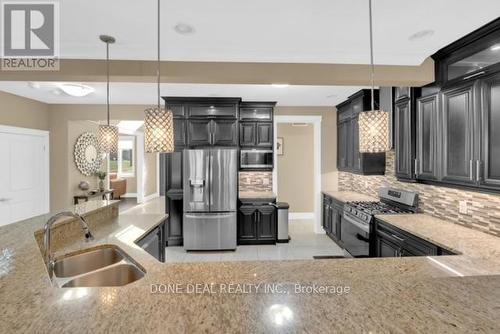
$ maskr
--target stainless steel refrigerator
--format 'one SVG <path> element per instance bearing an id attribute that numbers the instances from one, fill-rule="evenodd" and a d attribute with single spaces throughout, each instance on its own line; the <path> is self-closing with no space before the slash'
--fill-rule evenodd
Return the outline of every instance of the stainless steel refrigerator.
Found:
<path id="1" fill-rule="evenodd" d="M 215 149 L 204 149 L 184 150 L 183 157 L 183 221 L 184 249 L 189 250 L 236 250 L 237 228 L 237 181 L 238 165 L 236 149 Z"/>

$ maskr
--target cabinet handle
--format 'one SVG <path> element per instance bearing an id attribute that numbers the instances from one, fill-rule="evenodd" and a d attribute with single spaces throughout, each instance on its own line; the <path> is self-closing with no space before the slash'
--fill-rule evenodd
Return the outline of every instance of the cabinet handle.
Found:
<path id="1" fill-rule="evenodd" d="M 476 162 L 476 173 L 477 181 L 480 181 L 481 177 L 481 162 L 482 161 L 478 160 Z"/>
<path id="2" fill-rule="evenodd" d="M 415 159 L 414 162 L 415 172 L 415 176 L 418 176 L 419 174 L 418 170 L 419 172 L 418 163 L 418 159 Z"/>
<path id="3" fill-rule="evenodd" d="M 473 74 L 470 75 L 463 78 L 463 80 L 466 80 L 480 75 L 485 74 L 485 71 L 480 71 L 480 72 Z"/>
<path id="4" fill-rule="evenodd" d="M 470 167 L 469 165 L 470 169 L 470 180 L 473 181 L 473 160 L 470 160 Z"/>

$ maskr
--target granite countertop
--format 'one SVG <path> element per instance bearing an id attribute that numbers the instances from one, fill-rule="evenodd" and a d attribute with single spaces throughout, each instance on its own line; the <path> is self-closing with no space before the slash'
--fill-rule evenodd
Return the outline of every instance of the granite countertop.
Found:
<path id="1" fill-rule="evenodd" d="M 312 333 L 361 332 L 385 333 L 472 332 L 496 333 L 500 331 L 500 276 L 495 275 L 494 268 L 498 267 L 498 246 L 488 238 L 452 228 L 454 242 L 448 245 L 464 255 L 434 257 L 321 260 L 167 264 L 160 263 L 133 243 L 136 239 L 158 224 L 166 215 L 138 208 L 114 218 L 101 229 L 94 231 L 95 240 L 91 243 L 77 242 L 69 248 L 79 249 L 102 244 L 115 244 L 121 248 L 147 271 L 144 278 L 126 286 L 115 288 L 86 288 L 64 289 L 51 286 L 33 232 L 43 225 L 43 219 L 0 227 L 0 333 L 25 332 L 115 333 L 150 332 L 189 333 L 193 332 L 218 333 L 308 332 Z M 409 218 L 401 216 L 395 223 L 444 243 L 449 242 L 427 232 L 435 222 L 415 215 L 411 222 L 400 222 Z M 453 258 L 464 266 L 474 262 L 477 269 L 482 266 L 486 274 L 459 275 L 434 261 Z M 479 254 L 469 251 L 469 247 L 488 247 L 490 251 Z M 160 283 L 169 288 L 169 292 L 155 293 Z M 194 287 L 208 287 L 215 287 L 192 293 Z M 81 208 L 83 214 L 100 208 Z M 328 290 L 319 290 L 317 286 L 325 286 Z M 275 293 L 271 293 L 267 287 L 275 288 Z"/>
<path id="2" fill-rule="evenodd" d="M 261 192 L 253 191 L 240 191 L 238 195 L 239 199 L 247 199 L 268 200 L 275 200 L 277 197 L 275 193 L 271 191 L 259 191 Z"/>
<path id="3" fill-rule="evenodd" d="M 358 201 L 369 202 L 377 202 L 380 201 L 376 198 L 370 196 L 355 192 L 351 191 L 338 191 L 326 190 L 322 190 L 322 194 L 323 193 L 340 201 L 345 203 L 348 202 Z"/>

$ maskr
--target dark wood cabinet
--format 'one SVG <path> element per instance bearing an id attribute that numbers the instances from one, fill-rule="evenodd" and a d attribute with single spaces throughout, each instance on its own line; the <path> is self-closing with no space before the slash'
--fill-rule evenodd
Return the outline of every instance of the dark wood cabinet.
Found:
<path id="1" fill-rule="evenodd" d="M 439 156 L 438 151 L 438 143 L 439 139 L 438 135 L 439 121 L 438 113 L 439 101 L 439 96 L 437 93 L 417 99 L 417 123 L 416 127 L 417 131 L 416 136 L 416 158 L 417 160 L 415 173 L 418 180 L 430 180 L 434 181 L 438 179 L 438 160 Z"/>
<path id="2" fill-rule="evenodd" d="M 165 262 L 165 242 L 164 238 L 165 222 L 162 222 L 156 227 L 144 236 L 139 240 L 137 241 L 137 245 L 161 262 Z"/>
<path id="3" fill-rule="evenodd" d="M 256 123 L 256 146 L 259 147 L 272 147 L 273 145 L 273 123 L 268 122 L 265 122 L 261 123 Z"/>
<path id="4" fill-rule="evenodd" d="M 212 103 L 188 104 L 187 108 L 187 117 L 196 117 L 205 118 L 218 117 L 237 118 L 237 114 L 239 106 L 237 102 L 229 103 L 219 103 L 215 101 Z"/>
<path id="5" fill-rule="evenodd" d="M 256 123 L 254 122 L 240 122 L 239 127 L 239 134 L 240 146 L 245 147 L 251 147 L 255 145 L 256 139 Z"/>
<path id="6" fill-rule="evenodd" d="M 395 172 L 398 179 L 403 180 L 414 180 L 414 162 L 415 156 L 414 143 L 415 131 L 414 112 L 412 106 L 411 100 L 409 97 L 396 102 L 394 108 L 395 136 Z"/>
<path id="7" fill-rule="evenodd" d="M 500 189 L 500 72 L 487 78 L 481 82 L 482 97 L 481 112 L 481 129 L 479 138 L 480 142 L 480 152 L 479 157 L 476 162 L 476 178 L 481 186 L 487 188 L 496 188 Z"/>
<path id="8" fill-rule="evenodd" d="M 359 153 L 359 113 L 370 109 L 370 98 L 371 94 L 370 90 L 363 90 L 353 95 L 346 101 L 336 106 L 338 115 L 337 126 L 337 166 L 340 171 L 350 172 L 365 175 L 383 175 L 385 172 L 385 153 Z M 375 97 L 376 104 L 378 104 L 378 90 L 375 90 Z"/>
<path id="9" fill-rule="evenodd" d="M 164 162 L 164 172 L 163 172 L 165 179 L 165 191 L 166 211 L 169 215 L 169 222 L 166 227 L 166 244 L 169 246 L 179 246 L 183 244 L 183 200 L 183 152 L 175 152 L 170 154 L 162 154 Z"/>
<path id="10" fill-rule="evenodd" d="M 440 254 L 440 248 L 437 246 L 424 240 L 381 221 L 377 219 L 375 223 L 375 253 L 376 257 L 394 257 L 417 256 L 431 256 Z"/>
<path id="11" fill-rule="evenodd" d="M 442 151 L 443 155 L 442 168 L 442 180 L 448 183 L 471 185 L 476 183 L 475 171 L 474 150 L 475 141 L 474 134 L 474 112 L 477 92 L 476 91 L 476 83 L 472 82 L 467 84 L 445 90 L 441 93 L 442 105 Z"/>
<path id="12" fill-rule="evenodd" d="M 180 150 L 184 149 L 187 144 L 186 127 L 186 120 L 184 119 L 174 118 L 174 146 L 176 151 L 180 151 Z"/>
<path id="13" fill-rule="evenodd" d="M 277 225 L 276 208 L 271 205 L 241 205 L 238 210 L 238 216 L 237 239 L 239 245 L 264 244 L 275 244 L 277 236 Z"/>
<path id="14" fill-rule="evenodd" d="M 322 226 L 326 233 L 331 239 L 340 244 L 341 240 L 341 229 L 343 210 L 343 205 L 345 204 L 334 199 L 329 196 L 324 194 L 323 196 L 322 219 Z"/>
<path id="15" fill-rule="evenodd" d="M 238 137 L 237 120 L 214 119 L 216 120 L 212 120 L 212 140 L 211 144 L 215 146 L 238 146 Z"/>
<path id="16" fill-rule="evenodd" d="M 212 141 L 212 121 L 208 119 L 188 119 L 187 122 L 187 129 L 188 145 L 193 147 L 194 146 L 207 146 L 211 145 Z"/>

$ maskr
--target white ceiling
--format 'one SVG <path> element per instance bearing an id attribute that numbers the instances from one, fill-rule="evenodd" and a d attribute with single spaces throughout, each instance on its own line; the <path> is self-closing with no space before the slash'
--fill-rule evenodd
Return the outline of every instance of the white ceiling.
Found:
<path id="1" fill-rule="evenodd" d="M 225 61 L 327 63 L 352 63 L 363 64 L 369 62 L 368 33 L 368 0 L 256 0 L 248 1 L 226 0 L 162 0 L 162 59 L 181 61 Z M 500 16 L 500 0 L 376 0 L 373 5 L 374 19 L 375 60 L 377 64 L 417 65 L 434 52 L 479 27 Z M 117 43 L 111 47 L 111 56 L 115 59 L 137 59 L 150 60 L 156 58 L 156 0 L 73 0 L 60 2 L 61 16 L 61 58 L 86 59 L 104 59 L 105 51 L 104 44 L 97 39 L 100 34 L 110 34 L 117 38 Z M 177 23 L 186 23 L 194 26 L 195 34 L 181 36 L 172 29 Z M 410 41 L 409 37 L 417 32 L 428 29 L 435 30 L 434 35 L 422 40 Z"/>
<path id="2" fill-rule="evenodd" d="M 277 87 L 270 85 L 201 84 L 161 84 L 161 96 L 194 96 L 217 97 L 240 97 L 247 101 L 277 101 L 280 106 L 333 106 L 343 101 L 350 95 L 365 87 L 347 86 L 299 86 Z M 34 88 L 28 82 L 14 81 L 0 81 L 0 90 L 10 93 L 50 104 L 104 104 L 106 100 L 106 83 L 82 83 L 95 89 L 93 93 L 85 97 L 72 97 L 59 90 L 56 82 L 40 82 L 35 84 L 40 88 Z M 155 104 L 157 100 L 156 83 L 111 83 L 110 90 L 111 104 Z"/>

